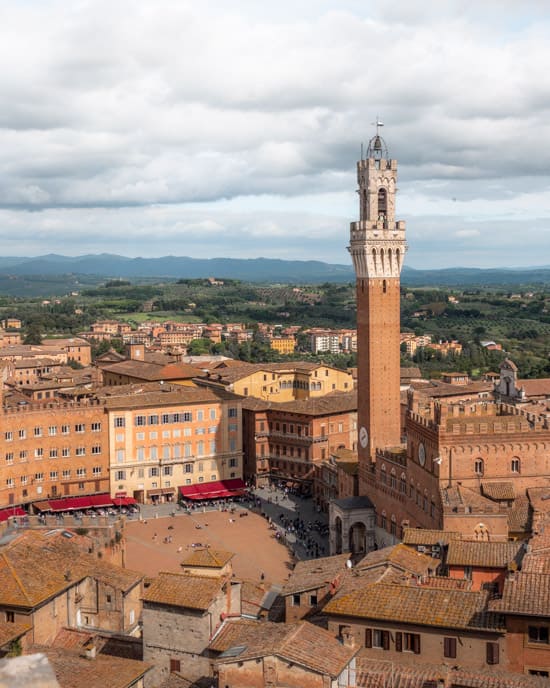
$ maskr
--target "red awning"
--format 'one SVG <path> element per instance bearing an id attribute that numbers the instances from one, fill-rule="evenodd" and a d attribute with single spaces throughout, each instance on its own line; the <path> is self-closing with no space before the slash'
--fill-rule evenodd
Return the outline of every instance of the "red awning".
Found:
<path id="1" fill-rule="evenodd" d="M 124 506 L 133 505 L 137 503 L 136 499 L 132 497 L 115 497 L 114 499 L 113 497 L 113 502 L 114 506 L 119 506 L 117 507 Z"/>
<path id="2" fill-rule="evenodd" d="M 93 495 L 89 497 L 92 507 L 107 507 L 113 505 L 113 499 L 111 498 L 109 493 L 103 493 L 101 494 Z"/>
<path id="3" fill-rule="evenodd" d="M 89 508 L 91 504 L 89 497 L 68 497 L 70 498 L 56 499 L 49 499 L 50 510 L 57 512 L 84 509 Z"/>
<path id="4" fill-rule="evenodd" d="M 193 500 L 199 500 L 214 499 L 238 496 L 242 494 L 246 491 L 245 483 L 240 479 L 233 479 L 224 481 L 213 481 L 206 483 L 199 483 L 192 485 L 180 486 L 179 491 L 182 497 Z"/>
<path id="5" fill-rule="evenodd" d="M 17 506 L 18 507 L 13 507 L 1 510 L 0 511 L 0 522 L 4 522 L 13 517 L 26 516 L 27 514 L 21 507 Z"/>
<path id="6" fill-rule="evenodd" d="M 179 491 L 182 497 L 189 499 L 202 499 L 201 495 L 197 488 L 198 488 L 198 485 L 188 485 L 184 486 L 180 486 Z"/>
<path id="7" fill-rule="evenodd" d="M 246 493 L 247 489 L 246 485 L 242 479 L 231 479 L 222 481 L 224 488 L 230 492 L 232 496 L 238 496 L 242 495 Z"/>
<path id="8" fill-rule="evenodd" d="M 235 479 L 230 479 L 222 481 L 225 488 L 231 490 L 242 489 L 246 489 L 246 485 L 242 479 L 238 478 L 233 478 Z"/>

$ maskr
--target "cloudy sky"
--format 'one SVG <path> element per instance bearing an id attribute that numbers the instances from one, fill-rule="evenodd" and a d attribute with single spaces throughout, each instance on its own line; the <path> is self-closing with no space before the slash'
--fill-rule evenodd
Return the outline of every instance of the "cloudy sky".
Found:
<path id="1" fill-rule="evenodd" d="M 361 141 L 369 141 L 377 114 L 385 123 L 383 134 L 400 171 L 398 217 L 407 221 L 409 250 L 407 261 L 411 267 L 550 265 L 550 0 L 441 0 L 429 4 L 404 0 L 280 0 L 270 3 L 253 0 L 1 0 L 0 5 L 0 255 L 78 254 L 106 252 L 145 257 L 167 255 L 298 258 L 348 264 L 349 222 L 358 217 L 355 172 Z"/>

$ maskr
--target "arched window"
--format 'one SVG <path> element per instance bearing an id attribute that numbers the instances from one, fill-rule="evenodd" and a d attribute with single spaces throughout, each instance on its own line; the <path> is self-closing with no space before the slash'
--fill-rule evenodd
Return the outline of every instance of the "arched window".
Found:
<path id="1" fill-rule="evenodd" d="M 383 280 L 383 293 L 387 293 L 387 284 L 386 280 Z"/>
<path id="2" fill-rule="evenodd" d="M 406 477 L 405 473 L 402 473 L 400 479 L 400 491 L 401 493 L 406 495 L 407 491 L 407 488 Z"/>
<path id="3" fill-rule="evenodd" d="M 380 527 L 385 530 L 387 530 L 387 518 L 386 511 L 384 510 L 381 515 L 380 520 Z"/>
<path id="4" fill-rule="evenodd" d="M 484 473 L 484 463 L 483 459 L 479 458 L 475 460 L 474 465 L 474 471 L 476 475 L 483 475 Z"/>
<path id="5" fill-rule="evenodd" d="M 387 190 L 381 187 L 378 191 L 378 212 L 377 214 L 378 220 L 386 221 L 387 217 Z"/>
<path id="6" fill-rule="evenodd" d="M 397 487 L 397 482 L 395 469 L 392 469 L 390 475 L 390 484 L 391 488 L 396 489 Z"/>
<path id="7" fill-rule="evenodd" d="M 390 527 L 390 531 L 393 536 L 397 536 L 397 527 L 396 518 L 394 514 L 392 514 L 391 517 Z"/>
<path id="8" fill-rule="evenodd" d="M 520 459 L 516 457 L 513 457 L 511 461 L 511 471 L 514 473 L 520 473 Z"/>
<path id="9" fill-rule="evenodd" d="M 382 464 L 380 471 L 380 480 L 383 485 L 387 484 L 387 479 L 386 468 L 385 464 Z"/>

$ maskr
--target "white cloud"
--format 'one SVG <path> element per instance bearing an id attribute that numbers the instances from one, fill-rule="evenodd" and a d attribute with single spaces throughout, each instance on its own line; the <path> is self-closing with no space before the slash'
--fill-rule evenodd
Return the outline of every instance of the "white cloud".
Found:
<path id="1" fill-rule="evenodd" d="M 403 0 L 385 4 L 355 0 L 283 0 L 272 6 L 246 0 L 239 2 L 175 0 L 118 0 L 22 2 L 7 0 L 0 7 L 4 39 L 0 46 L 0 231 L 1 253 L 64 251 L 118 251 L 137 256 L 146 244 L 148 256 L 182 252 L 193 255 L 272 255 L 346 262 L 347 224 L 357 216 L 354 171 L 360 141 L 369 138 L 377 113 L 385 120 L 384 136 L 400 165 L 399 215 L 409 221 L 410 264 L 421 254 L 423 264 L 474 264 L 533 262 L 550 249 L 550 238 L 538 229 L 550 220 L 550 159 L 548 18 L 536 2 L 450 0 L 430 8 Z M 501 233 L 500 252 L 489 251 L 490 227 L 503 221 Z M 537 232 L 538 252 L 530 256 L 524 235 Z M 441 218 L 445 218 L 448 235 L 440 237 Z M 467 252 L 475 237 L 476 254 Z"/>

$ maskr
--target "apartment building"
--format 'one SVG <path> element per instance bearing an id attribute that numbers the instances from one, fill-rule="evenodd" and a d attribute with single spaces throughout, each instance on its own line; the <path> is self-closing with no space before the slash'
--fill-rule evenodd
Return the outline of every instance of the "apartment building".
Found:
<path id="1" fill-rule="evenodd" d="M 45 348 L 46 352 L 50 348 L 59 349 L 67 353 L 67 361 L 73 361 L 83 366 L 87 366 L 91 365 L 91 345 L 86 339 L 74 337 L 69 338 L 45 338 L 40 346 Z"/>
<path id="2" fill-rule="evenodd" d="M 254 398 L 243 400 L 243 448 L 245 459 L 245 477 L 264 482 L 271 479 L 300 482 L 311 492 L 314 478 L 314 468 L 329 458 L 330 454 L 342 448 L 355 448 L 357 439 L 356 419 L 357 399 L 355 392 L 329 394 L 324 397 L 281 403 L 267 402 Z"/>
<path id="3" fill-rule="evenodd" d="M 111 496 L 130 496 L 142 502 L 176 501 L 178 488 L 229 480 L 242 480 L 243 470 L 242 454 L 241 399 L 223 390 L 198 387 L 152 383 L 148 384 L 104 388 L 98 394 L 104 406 L 109 433 L 109 447 L 111 486 Z"/>
<path id="4" fill-rule="evenodd" d="M 50 497 L 77 496 L 109 491 L 109 462 L 108 429 L 103 408 L 96 399 L 77 402 L 50 400 L 47 405 L 24 402 L 3 406 L 1 411 L 2 463 L 2 479 L 0 483 L 0 505 L 4 507 L 12 505 L 24 505 Z"/>
<path id="5" fill-rule="evenodd" d="M 269 340 L 271 350 L 272 349 L 283 355 L 288 355 L 294 353 L 296 346 L 296 341 L 294 337 L 284 337 L 271 337 Z"/>
<path id="6" fill-rule="evenodd" d="M 349 372 L 328 365 L 297 361 L 288 363 L 256 364 L 232 362 L 228 364 L 223 362 L 206 373 L 205 379 L 208 383 L 222 387 L 245 397 L 254 397 L 265 400 L 282 402 L 313 397 L 321 397 L 331 392 L 339 391 L 343 392 L 353 390 L 353 378 Z"/>

